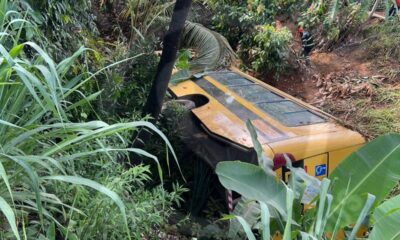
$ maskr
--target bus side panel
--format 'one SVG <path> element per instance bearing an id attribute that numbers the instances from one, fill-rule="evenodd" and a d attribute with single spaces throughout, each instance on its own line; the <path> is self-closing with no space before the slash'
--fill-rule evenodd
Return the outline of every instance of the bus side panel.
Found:
<path id="1" fill-rule="evenodd" d="M 321 180 L 325 177 L 327 177 L 328 159 L 328 155 L 326 154 L 322 154 L 320 155 L 304 159 L 304 168 L 307 173 L 308 174 L 317 178 Z"/>

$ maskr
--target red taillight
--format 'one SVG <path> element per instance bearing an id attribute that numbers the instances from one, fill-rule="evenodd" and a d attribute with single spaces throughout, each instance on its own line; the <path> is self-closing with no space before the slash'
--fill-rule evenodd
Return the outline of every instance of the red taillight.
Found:
<path id="1" fill-rule="evenodd" d="M 289 153 L 276 153 L 273 159 L 273 163 L 274 165 L 273 170 L 276 170 L 286 165 L 286 161 L 284 155 L 286 155 L 293 163 L 295 160 L 295 159 L 293 155 Z"/>

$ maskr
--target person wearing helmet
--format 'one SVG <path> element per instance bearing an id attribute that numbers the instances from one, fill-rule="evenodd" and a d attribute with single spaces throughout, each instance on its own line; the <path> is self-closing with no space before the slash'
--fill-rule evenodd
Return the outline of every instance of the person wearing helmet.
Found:
<path id="1" fill-rule="evenodd" d="M 302 51 L 301 55 L 306 59 L 306 64 L 309 65 L 310 63 L 310 61 L 309 56 L 312 50 L 315 45 L 313 41 L 313 37 L 312 36 L 309 32 L 304 30 L 303 26 L 304 26 L 301 22 L 298 27 L 298 32 L 300 36 L 302 44 Z"/>

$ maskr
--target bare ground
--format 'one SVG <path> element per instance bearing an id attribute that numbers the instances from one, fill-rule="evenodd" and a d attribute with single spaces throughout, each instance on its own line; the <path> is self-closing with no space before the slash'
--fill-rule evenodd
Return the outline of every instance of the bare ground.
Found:
<path id="1" fill-rule="evenodd" d="M 331 52 L 322 52 L 314 51 L 311 55 L 311 63 L 309 67 L 304 66 L 289 71 L 271 84 L 288 93 L 322 109 L 340 119 L 370 139 L 389 132 L 400 132 L 400 63 L 392 59 L 378 58 L 372 58 L 366 44 L 349 44 L 342 46 Z M 298 39 L 293 42 L 293 51 L 300 51 L 300 45 Z M 295 36 L 295 27 L 290 23 L 289 27 Z"/>

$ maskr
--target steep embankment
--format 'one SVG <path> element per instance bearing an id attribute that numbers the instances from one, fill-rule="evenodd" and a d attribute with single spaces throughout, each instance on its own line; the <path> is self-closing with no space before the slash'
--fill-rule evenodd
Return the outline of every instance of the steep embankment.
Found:
<path id="1" fill-rule="evenodd" d="M 291 71 L 284 75 L 274 84 L 280 89 L 318 107 L 343 120 L 369 138 L 389 132 L 400 132 L 400 62 L 382 57 L 375 57 L 363 40 L 358 39 L 357 43 L 347 43 L 330 52 L 319 52 L 317 48 L 311 55 L 311 66 L 307 67 L 304 66 Z M 301 51 L 294 24 L 287 24 L 295 37 L 292 47 L 295 51 Z M 375 21 L 370 24 L 380 24 Z"/>

